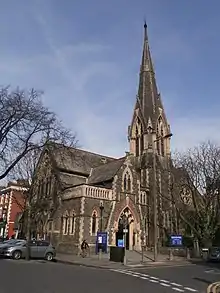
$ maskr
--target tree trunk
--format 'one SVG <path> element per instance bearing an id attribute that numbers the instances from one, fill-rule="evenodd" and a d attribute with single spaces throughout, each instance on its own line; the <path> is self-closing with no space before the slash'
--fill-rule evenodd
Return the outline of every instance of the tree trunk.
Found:
<path id="1" fill-rule="evenodd" d="M 194 239 L 193 241 L 194 255 L 195 257 L 199 257 L 200 255 L 200 251 L 198 239 Z"/>
<path id="2" fill-rule="evenodd" d="M 25 257 L 27 261 L 30 260 L 30 247 L 29 243 L 30 245 L 31 235 L 31 214 L 30 205 L 28 204 L 27 222 L 26 241 L 27 239 L 26 246 L 26 255 Z"/>
<path id="3" fill-rule="evenodd" d="M 203 248 L 208 248 L 212 247 L 212 241 L 211 239 L 210 241 L 211 237 L 207 237 L 209 236 L 205 237 L 202 239 L 202 242 Z"/>

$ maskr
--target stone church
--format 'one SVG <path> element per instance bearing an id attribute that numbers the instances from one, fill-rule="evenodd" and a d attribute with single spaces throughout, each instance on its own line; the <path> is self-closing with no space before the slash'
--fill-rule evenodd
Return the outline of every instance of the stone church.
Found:
<path id="1" fill-rule="evenodd" d="M 46 233 L 57 247 L 59 251 L 77 253 L 83 238 L 87 240 L 91 247 L 95 246 L 97 231 L 106 231 L 108 235 L 108 245 L 116 245 L 123 232 L 120 227 L 120 220 L 125 215 L 127 220 L 126 228 L 127 232 L 126 248 L 130 250 L 141 250 L 141 245 L 152 246 L 154 241 L 154 228 L 153 221 L 155 209 L 157 210 L 157 234 L 158 240 L 162 244 L 166 231 L 171 232 L 176 229 L 177 222 L 169 201 L 163 200 L 169 196 L 169 187 L 171 162 L 170 153 L 170 128 L 158 89 L 150 50 L 146 23 L 144 29 L 144 38 L 138 92 L 136 98 L 133 116 L 128 131 L 129 152 L 122 158 L 113 158 L 79 149 L 55 145 L 48 147 L 42 154 L 35 173 L 34 188 L 40 196 L 36 202 L 46 203 L 40 206 L 38 219 L 36 215 L 37 230 Z"/>

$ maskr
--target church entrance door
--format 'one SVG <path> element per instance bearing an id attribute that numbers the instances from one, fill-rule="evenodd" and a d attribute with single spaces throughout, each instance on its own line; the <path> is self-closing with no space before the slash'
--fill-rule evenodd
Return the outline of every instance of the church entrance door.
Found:
<path id="1" fill-rule="evenodd" d="M 131 225 L 134 221 L 129 209 L 127 208 L 126 207 L 122 213 L 121 214 L 118 223 L 118 230 L 116 233 L 116 246 L 118 246 L 118 240 L 125 240 L 125 246 L 127 250 L 132 249 L 130 248 L 134 245 L 131 243 L 131 238 L 133 241 L 133 237 L 130 237 L 131 233 Z M 125 234 L 126 232 L 126 236 Z"/>
<path id="2" fill-rule="evenodd" d="M 118 232 L 116 232 L 116 245 L 118 245 L 118 240 L 123 240 L 125 239 L 126 241 L 125 246 L 128 251 L 129 249 L 129 243 L 130 235 L 129 224 L 125 225 L 122 225 L 119 221 L 118 228 Z M 124 231 L 126 231 L 126 237 L 124 237 L 125 235 Z"/>

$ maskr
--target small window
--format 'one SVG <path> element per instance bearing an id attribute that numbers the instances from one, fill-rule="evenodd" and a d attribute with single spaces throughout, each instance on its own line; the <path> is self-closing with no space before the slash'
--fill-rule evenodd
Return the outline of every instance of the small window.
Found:
<path id="1" fill-rule="evenodd" d="M 123 188 L 125 192 L 127 189 L 127 174 L 125 174 L 123 184 Z"/>
<path id="2" fill-rule="evenodd" d="M 101 161 L 104 165 L 107 161 L 106 158 L 101 158 Z"/>
<path id="3" fill-rule="evenodd" d="M 63 218 L 63 234 L 66 235 L 69 233 L 69 229 L 70 219 L 67 213 Z"/>
<path id="4" fill-rule="evenodd" d="M 130 175 L 128 175 L 127 184 L 127 190 L 130 191 L 131 191 L 131 180 Z"/>
<path id="5" fill-rule="evenodd" d="M 132 181 L 131 176 L 128 171 L 124 174 L 123 181 L 123 191 L 126 192 L 131 192 L 132 186 Z"/>
<path id="6" fill-rule="evenodd" d="M 75 215 L 73 212 L 71 219 L 71 229 L 70 233 L 73 234 L 74 234 L 75 230 Z"/>

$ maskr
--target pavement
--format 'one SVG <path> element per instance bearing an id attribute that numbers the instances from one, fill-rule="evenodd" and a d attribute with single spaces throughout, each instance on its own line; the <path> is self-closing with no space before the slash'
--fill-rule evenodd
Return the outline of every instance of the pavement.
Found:
<path id="1" fill-rule="evenodd" d="M 109 261 L 109 254 L 102 254 L 101 257 L 98 255 L 91 255 L 84 258 L 80 256 L 73 255 L 67 254 L 57 254 L 56 260 L 60 263 L 74 265 L 78 265 L 82 266 L 98 268 L 109 269 L 118 269 L 116 268 L 122 269 L 125 267 L 133 268 L 155 266 L 176 266 L 185 264 L 186 265 L 190 262 L 183 258 L 174 258 L 172 262 L 168 260 L 168 256 L 162 255 L 158 255 L 158 261 L 156 262 L 153 261 L 153 256 L 149 254 L 145 254 L 143 262 L 142 259 L 141 254 L 133 251 L 129 251 L 126 255 L 126 265 L 119 263 Z"/>

